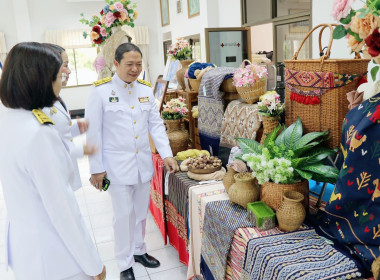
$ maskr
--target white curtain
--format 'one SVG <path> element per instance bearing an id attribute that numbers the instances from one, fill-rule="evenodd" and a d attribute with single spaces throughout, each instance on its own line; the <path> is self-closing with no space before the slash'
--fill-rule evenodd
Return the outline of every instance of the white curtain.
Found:
<path id="1" fill-rule="evenodd" d="M 137 45 L 140 49 L 143 55 L 143 67 L 145 71 L 145 80 L 149 82 L 151 82 L 149 69 L 149 61 L 148 63 L 149 54 L 148 50 L 149 44 L 149 32 L 148 27 L 144 26 L 137 26 L 133 28 L 129 26 L 123 26 L 122 29 L 126 32 L 128 36 L 132 38 L 131 42 Z"/>
<path id="2" fill-rule="evenodd" d="M 7 52 L 6 47 L 5 36 L 4 32 L 0 32 L 0 61 L 3 66 L 5 61 L 5 60 Z"/>
<path id="3" fill-rule="evenodd" d="M 74 30 L 47 30 L 45 33 L 45 42 L 55 44 L 67 49 L 78 48 L 84 48 L 91 47 L 92 45 L 91 41 L 89 37 L 89 35 L 86 39 L 82 36 L 84 32 L 90 33 L 88 29 L 76 29 Z"/>

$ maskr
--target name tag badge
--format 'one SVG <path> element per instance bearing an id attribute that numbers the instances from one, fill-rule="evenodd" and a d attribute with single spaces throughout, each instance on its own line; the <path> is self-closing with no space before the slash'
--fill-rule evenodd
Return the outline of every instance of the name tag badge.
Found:
<path id="1" fill-rule="evenodd" d="M 138 98 L 140 103 L 144 103 L 149 102 L 149 97 L 140 97 Z"/>
<path id="2" fill-rule="evenodd" d="M 120 102 L 119 101 L 119 97 L 109 97 L 109 102 L 114 103 Z"/>

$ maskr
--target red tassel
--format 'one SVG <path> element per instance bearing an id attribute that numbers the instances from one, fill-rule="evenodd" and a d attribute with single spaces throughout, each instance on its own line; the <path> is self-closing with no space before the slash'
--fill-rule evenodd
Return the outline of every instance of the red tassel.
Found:
<path id="1" fill-rule="evenodd" d="M 297 93 L 293 92 L 291 92 L 290 97 L 290 99 L 297 102 L 301 104 L 309 105 L 313 105 L 320 104 L 320 98 L 316 96 L 307 96 L 301 95 Z"/>
<path id="2" fill-rule="evenodd" d="M 365 83 L 367 83 L 368 82 L 365 76 L 362 76 L 359 81 L 358 84 L 357 88 L 358 87 L 362 84 Z"/>

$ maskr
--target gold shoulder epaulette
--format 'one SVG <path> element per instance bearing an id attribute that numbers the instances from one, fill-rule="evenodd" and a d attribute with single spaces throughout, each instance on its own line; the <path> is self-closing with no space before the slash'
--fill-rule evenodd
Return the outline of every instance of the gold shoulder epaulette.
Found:
<path id="1" fill-rule="evenodd" d="M 138 82 L 142 84 L 147 86 L 152 87 L 151 83 L 150 83 L 146 81 L 141 79 L 137 79 Z"/>
<path id="2" fill-rule="evenodd" d="M 107 77 L 105 78 L 104 78 L 100 80 L 94 82 L 92 83 L 96 86 L 102 85 L 102 84 L 110 82 L 112 79 L 112 77 Z"/>
<path id="3" fill-rule="evenodd" d="M 43 111 L 35 109 L 33 109 L 32 112 L 37 119 L 41 124 L 53 124 L 53 125 L 55 124 L 54 121 L 49 118 Z"/>

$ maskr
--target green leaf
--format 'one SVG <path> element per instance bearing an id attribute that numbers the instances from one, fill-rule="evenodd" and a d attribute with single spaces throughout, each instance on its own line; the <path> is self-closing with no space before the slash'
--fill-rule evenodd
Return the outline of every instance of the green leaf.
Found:
<path id="1" fill-rule="evenodd" d="M 333 38 L 336 39 L 340 39 L 346 36 L 347 35 L 347 31 L 343 25 L 339 25 L 334 29 L 333 34 Z"/>
<path id="2" fill-rule="evenodd" d="M 274 142 L 276 138 L 278 133 L 282 126 L 280 125 L 278 125 L 272 132 L 268 134 L 264 141 L 264 147 L 268 145 L 270 142 Z"/>
<path id="3" fill-rule="evenodd" d="M 304 146 L 310 142 L 320 137 L 328 135 L 329 132 L 327 131 L 323 131 L 325 132 L 312 132 L 308 133 L 300 138 L 294 145 L 294 149 L 302 148 Z"/>
<path id="4" fill-rule="evenodd" d="M 363 8 L 364 9 L 360 9 L 356 12 L 358 12 L 358 16 L 356 16 L 360 19 L 362 19 L 370 12 L 370 8 L 365 9 Z"/>
<path id="5" fill-rule="evenodd" d="M 379 66 L 376 66 L 372 68 L 370 72 L 371 72 L 371 76 L 373 81 L 375 82 L 376 81 L 376 77 L 379 70 Z"/>
<path id="6" fill-rule="evenodd" d="M 304 155 L 304 156 L 309 158 L 308 164 L 319 162 L 320 162 L 329 156 L 336 154 L 338 149 L 331 149 L 324 147 L 316 147 Z"/>
<path id="7" fill-rule="evenodd" d="M 296 158 L 291 160 L 291 164 L 293 168 L 297 168 L 301 167 L 306 164 L 309 159 L 308 157 L 303 157 L 299 158 Z"/>
<path id="8" fill-rule="evenodd" d="M 261 154 L 261 150 L 262 146 L 256 141 L 252 139 L 236 138 L 234 139 L 237 140 L 241 149 L 242 149 L 243 154 L 247 154 L 252 153 Z"/>
<path id="9" fill-rule="evenodd" d="M 294 170 L 303 178 L 307 180 L 310 180 L 312 177 L 312 173 L 297 169 Z"/>
<path id="10" fill-rule="evenodd" d="M 335 167 L 325 165 L 321 164 L 314 164 L 316 165 L 311 165 L 303 167 L 302 170 L 304 171 L 308 171 L 314 174 L 313 175 L 312 179 L 316 181 L 318 177 L 318 181 L 325 182 L 335 182 L 337 179 L 339 175 L 339 170 Z"/>
<path id="11" fill-rule="evenodd" d="M 341 23 L 346 25 L 350 23 L 353 16 L 355 16 L 356 12 L 352 9 L 351 9 L 349 14 L 346 18 L 342 18 L 340 21 L 340 23 Z"/>
<path id="12" fill-rule="evenodd" d="M 306 152 L 310 150 L 321 143 L 323 141 L 316 141 L 312 142 L 308 144 L 303 147 L 296 149 L 293 151 L 295 156 L 295 157 L 299 157 L 305 153 Z"/>
<path id="13" fill-rule="evenodd" d="M 278 146 L 282 145 L 281 144 L 285 145 L 284 140 L 285 132 L 287 128 L 286 127 L 284 123 L 282 126 L 282 130 L 278 137 L 276 138 L 275 143 Z"/>
<path id="14" fill-rule="evenodd" d="M 284 143 L 287 149 L 293 149 L 294 144 L 302 137 L 303 132 L 302 123 L 299 117 L 297 117 L 297 121 L 288 127 L 285 132 L 284 139 Z"/>
<path id="15" fill-rule="evenodd" d="M 360 38 L 358 34 L 354 32 L 349 28 L 347 31 L 347 33 L 348 33 L 353 36 L 354 36 L 355 40 L 359 42 L 363 41 L 364 40 Z"/>

